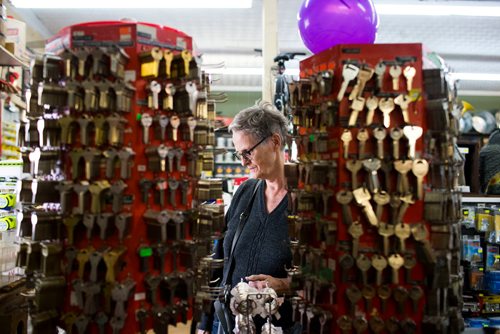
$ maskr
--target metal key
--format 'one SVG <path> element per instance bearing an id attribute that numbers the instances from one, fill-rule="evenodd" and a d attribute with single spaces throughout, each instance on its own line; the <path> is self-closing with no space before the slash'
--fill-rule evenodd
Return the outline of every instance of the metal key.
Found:
<path id="1" fill-rule="evenodd" d="M 197 121 L 194 117 L 190 116 L 187 120 L 187 124 L 188 126 L 190 135 L 189 138 L 191 142 L 194 142 L 194 131 L 196 127 L 197 123 Z"/>
<path id="2" fill-rule="evenodd" d="M 342 334 L 351 334 L 352 332 L 352 319 L 350 316 L 346 315 L 341 315 L 337 320 L 337 324 Z"/>
<path id="3" fill-rule="evenodd" d="M 397 286 L 393 291 L 393 297 L 396 302 L 398 305 L 398 310 L 403 314 L 405 314 L 405 303 L 408 298 L 408 291 L 405 287 L 401 286 Z"/>
<path id="4" fill-rule="evenodd" d="M 45 123 L 45 119 L 42 117 L 37 120 L 37 130 L 39 138 L 39 145 L 40 147 L 44 147 L 44 135 Z"/>
<path id="5" fill-rule="evenodd" d="M 364 108 L 365 103 L 365 99 L 362 97 L 357 97 L 352 101 L 351 106 L 351 111 L 350 116 L 348 122 L 348 126 L 352 127 L 356 125 L 356 122 L 359 114 Z"/>
<path id="6" fill-rule="evenodd" d="M 394 226 L 394 232 L 395 236 L 399 239 L 400 243 L 399 252 L 402 254 L 404 254 L 406 250 L 405 245 L 405 240 L 410 237 L 411 233 L 411 229 L 409 224 L 401 223 L 399 223 Z"/>
<path id="7" fill-rule="evenodd" d="M 369 320 L 369 324 L 370 328 L 373 333 L 373 334 L 377 334 L 381 332 L 382 332 L 383 329 L 385 329 L 385 325 L 384 321 L 380 316 L 374 315 L 372 316 L 371 316 Z"/>
<path id="8" fill-rule="evenodd" d="M 362 294 L 358 287 L 355 285 L 350 285 L 346 290 L 345 292 L 347 297 L 347 299 L 350 305 L 350 315 L 355 315 L 356 305 L 361 298 L 362 298 Z"/>
<path id="9" fill-rule="evenodd" d="M 387 261 L 385 257 L 380 255 L 381 254 L 374 254 L 372 257 L 372 265 L 376 271 L 376 285 L 379 286 L 382 284 L 383 271 L 387 266 L 388 265 Z"/>
<path id="10" fill-rule="evenodd" d="M 424 255 L 426 259 L 429 263 L 436 263 L 436 255 L 428 239 L 429 237 L 429 232 L 425 224 L 414 224 L 411 228 L 412 235 L 415 240 L 423 245 L 424 249 Z"/>
<path id="11" fill-rule="evenodd" d="M 386 128 L 378 127 L 373 130 L 373 135 L 376 140 L 377 138 L 377 156 L 380 160 L 384 158 L 384 142 L 383 142 L 387 134 Z"/>
<path id="12" fill-rule="evenodd" d="M 378 221 L 374 211 L 370 202 L 371 196 L 367 188 L 363 187 L 361 187 L 354 190 L 353 191 L 353 195 L 357 203 L 361 206 L 363 211 L 367 218 L 370 224 L 374 226 L 378 226 Z"/>
<path id="13" fill-rule="evenodd" d="M 377 294 L 381 301 L 381 307 L 382 313 L 385 313 L 386 312 L 387 300 L 391 297 L 392 293 L 392 292 L 391 288 L 387 285 L 380 285 L 377 290 Z"/>
<path id="14" fill-rule="evenodd" d="M 355 262 L 354 258 L 348 253 L 343 253 L 345 254 L 341 255 L 338 261 L 341 268 L 341 272 L 342 282 L 347 283 L 348 279 L 349 270 L 354 266 Z"/>
<path id="15" fill-rule="evenodd" d="M 412 270 L 415 266 L 417 261 L 415 256 L 411 254 L 408 253 L 404 255 L 404 263 L 403 265 L 406 270 L 406 281 L 407 283 L 412 282 Z"/>
<path id="16" fill-rule="evenodd" d="M 358 156 L 359 159 L 363 159 L 365 154 L 365 148 L 366 142 L 369 138 L 369 134 L 365 127 L 358 130 L 357 137 L 356 137 L 359 143 Z"/>
<path id="17" fill-rule="evenodd" d="M 142 116 L 140 121 L 143 128 L 143 142 L 144 144 L 148 144 L 149 142 L 149 129 L 151 126 L 153 122 L 153 118 L 150 114 L 144 113 Z"/>
<path id="18" fill-rule="evenodd" d="M 190 63 L 192 59 L 191 51 L 186 49 L 181 51 L 181 58 L 183 59 L 184 65 L 184 71 L 185 77 L 189 77 L 190 71 Z"/>
<path id="19" fill-rule="evenodd" d="M 349 96 L 349 100 L 352 100 L 363 95 L 363 93 L 366 83 L 370 80 L 374 73 L 374 69 L 371 68 L 367 66 L 365 66 L 359 70 L 357 77 L 357 82 L 355 86 L 351 92 Z"/>
<path id="20" fill-rule="evenodd" d="M 366 99 L 366 106 L 368 110 L 366 117 L 366 126 L 368 126 L 372 124 L 376 109 L 378 108 L 378 98 L 375 96 L 370 96 L 370 97 Z"/>
<path id="21" fill-rule="evenodd" d="M 407 174 L 412 168 L 413 164 L 412 160 L 407 160 L 403 161 L 401 160 L 398 160 L 394 161 L 394 167 L 399 174 L 398 177 L 397 189 L 399 193 L 401 193 L 405 194 L 409 192 L 409 187 Z"/>
<path id="22" fill-rule="evenodd" d="M 344 64 L 342 73 L 343 79 L 343 81 L 339 90 L 337 97 L 337 101 L 339 101 L 340 102 L 343 98 L 346 90 L 349 84 L 349 82 L 356 78 L 359 72 L 359 67 L 356 66 L 351 64 Z"/>
<path id="23" fill-rule="evenodd" d="M 394 235 L 394 225 L 389 224 L 382 222 L 380 222 L 378 227 L 378 231 L 379 235 L 383 237 L 383 252 L 384 256 L 388 256 L 389 254 L 390 246 L 390 242 L 389 238 Z"/>
<path id="24" fill-rule="evenodd" d="M 369 176 L 368 183 L 368 187 L 372 193 L 377 193 L 380 189 L 380 184 L 378 176 L 378 171 L 381 167 L 381 160 L 375 158 L 373 159 L 366 159 L 362 161 L 363 166 L 366 171 L 368 172 Z"/>
<path id="25" fill-rule="evenodd" d="M 344 159 L 347 159 L 348 158 L 349 148 L 349 144 L 352 140 L 353 139 L 351 131 L 348 129 L 344 129 L 342 134 L 340 138 L 343 143 L 343 155 Z"/>
<path id="26" fill-rule="evenodd" d="M 409 298 L 412 300 L 413 312 L 417 313 L 419 309 L 419 302 L 423 296 L 424 292 L 422 288 L 420 286 L 416 285 L 412 285 L 409 290 L 408 293 Z"/>
<path id="27" fill-rule="evenodd" d="M 397 65 L 392 65 L 389 69 L 389 74 L 391 75 L 392 79 L 392 86 L 393 90 L 399 90 L 399 78 L 402 72 L 402 70 L 401 66 Z"/>
<path id="28" fill-rule="evenodd" d="M 352 224 L 352 215 L 351 210 L 349 205 L 353 198 L 352 192 L 348 190 L 340 190 L 336 195 L 336 199 L 339 204 L 341 204 L 342 208 L 342 222 L 348 226 Z"/>
<path id="29" fill-rule="evenodd" d="M 400 196 L 401 203 L 396 219 L 396 223 L 401 223 L 403 220 L 405 214 L 410 205 L 414 204 L 415 202 L 413 199 L 413 195 L 410 193 Z"/>
<path id="30" fill-rule="evenodd" d="M 375 73 L 377 77 L 377 86 L 379 90 L 382 90 L 383 88 L 383 81 L 386 70 L 386 66 L 381 60 L 375 67 Z"/>
<path id="31" fill-rule="evenodd" d="M 395 107 L 393 98 L 387 97 L 379 99 L 379 109 L 382 111 L 383 115 L 383 124 L 385 128 L 389 128 L 390 126 L 390 114 L 394 109 Z"/>
<path id="32" fill-rule="evenodd" d="M 389 265 L 392 269 L 392 283 L 397 285 L 398 283 L 399 285 L 399 270 L 404 263 L 404 261 L 403 257 L 399 254 L 397 253 L 393 253 L 395 254 L 390 255 L 388 259 L 388 263 Z"/>
<path id="33" fill-rule="evenodd" d="M 400 328 L 399 321 L 394 315 L 386 320 L 385 325 L 388 332 L 388 333 L 393 334 L 399 333 Z"/>
<path id="34" fill-rule="evenodd" d="M 407 85 L 407 91 L 411 91 L 412 90 L 413 78 L 414 78 L 416 74 L 416 70 L 415 67 L 411 66 L 406 66 L 403 71 L 403 74 L 406 79 Z"/>
<path id="35" fill-rule="evenodd" d="M 174 57 L 174 56 L 173 52 L 169 49 L 164 49 L 163 52 L 163 57 L 165 61 L 165 69 L 166 77 L 169 78 L 171 77 L 171 64 Z"/>
<path id="36" fill-rule="evenodd" d="M 383 206 L 388 204 L 390 201 L 390 194 L 385 191 L 380 190 L 373 195 L 373 198 L 376 204 L 377 204 L 376 209 L 376 216 L 379 221 L 382 219 L 383 207 Z"/>
<path id="37" fill-rule="evenodd" d="M 372 312 L 372 301 L 373 299 L 376 295 L 376 289 L 371 285 L 367 284 L 363 286 L 362 291 L 362 295 L 365 300 L 365 310 L 368 314 Z"/>
<path id="38" fill-rule="evenodd" d="M 390 135 L 390 136 L 392 140 L 393 152 L 393 157 L 391 157 L 395 160 L 399 160 L 399 141 L 403 136 L 403 130 L 397 127 L 391 128 Z"/>
<path id="39" fill-rule="evenodd" d="M 192 81 L 188 81 L 185 85 L 185 89 L 188 94 L 189 98 L 189 108 L 194 115 L 196 112 L 197 102 L 199 93 L 197 89 L 196 83 Z"/>
<path id="40" fill-rule="evenodd" d="M 348 231 L 352 238 L 352 255 L 355 259 L 356 258 L 358 257 L 359 243 L 359 239 L 363 234 L 363 230 L 362 226 L 359 222 L 355 221 L 349 226 Z"/>
<path id="41" fill-rule="evenodd" d="M 368 322 L 366 318 L 364 316 L 360 315 L 361 316 L 356 316 L 353 320 L 353 327 L 356 334 L 361 334 L 365 332 L 368 328 Z"/>
<path id="42" fill-rule="evenodd" d="M 412 170 L 413 174 L 416 176 L 417 180 L 417 199 L 422 201 L 423 197 L 423 180 L 424 178 L 427 174 L 429 170 L 429 163 L 424 159 L 417 159 L 413 161 Z"/>
<path id="43" fill-rule="evenodd" d="M 28 154 L 28 157 L 30 161 L 30 173 L 35 177 L 39 175 L 39 163 L 41 156 L 41 151 L 39 147 L 36 147 L 33 151 Z"/>
<path id="44" fill-rule="evenodd" d="M 166 138 L 166 129 L 168 125 L 170 120 L 169 119 L 166 115 L 160 115 L 158 121 L 158 123 L 160 127 L 160 138 L 163 142 Z"/>
<path id="45" fill-rule="evenodd" d="M 101 311 L 96 314 L 94 320 L 97 325 L 99 333 L 100 334 L 105 334 L 105 326 L 108 322 L 108 317 L 105 312 Z"/>
<path id="46" fill-rule="evenodd" d="M 416 146 L 416 141 L 422 136 L 423 132 L 423 131 L 422 127 L 416 126 L 406 126 L 403 128 L 403 132 L 409 143 L 409 148 L 408 157 L 409 159 L 413 159 L 415 158 Z"/>
<path id="47" fill-rule="evenodd" d="M 346 167 L 351 173 L 351 178 L 352 188 L 355 189 L 358 187 L 357 176 L 358 173 L 361 169 L 364 163 L 360 160 L 347 160 L 346 163 Z"/>
<path id="48" fill-rule="evenodd" d="M 178 127 L 179 127 L 181 122 L 179 117 L 175 115 L 173 115 L 170 120 L 170 124 L 172 127 L 172 137 L 173 141 L 177 141 L 178 135 L 177 137 Z"/>
<path id="49" fill-rule="evenodd" d="M 165 87 L 165 91 L 167 95 L 166 100 L 163 104 L 164 104 L 163 107 L 164 110 L 173 110 L 174 108 L 174 96 L 176 92 L 176 90 L 175 86 L 171 83 L 167 83 Z"/>
<path id="50" fill-rule="evenodd" d="M 408 107 L 411 102 L 411 98 L 408 95 L 404 94 L 400 94 L 394 99 L 394 103 L 399 106 L 400 106 L 402 112 L 403 118 L 404 123 L 409 124 L 410 122 Z"/>
<path id="51" fill-rule="evenodd" d="M 359 270 L 361 271 L 362 275 L 362 281 L 364 285 L 368 284 L 368 271 L 371 267 L 372 266 L 370 258 L 363 254 L 360 254 L 356 259 L 356 264 Z"/>

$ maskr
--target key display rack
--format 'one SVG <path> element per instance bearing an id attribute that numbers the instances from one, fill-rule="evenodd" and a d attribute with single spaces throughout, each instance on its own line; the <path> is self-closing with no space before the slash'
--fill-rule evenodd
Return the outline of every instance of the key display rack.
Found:
<path id="1" fill-rule="evenodd" d="M 214 171 L 214 139 L 215 101 L 210 97 L 209 79 L 202 71 L 192 52 L 192 38 L 183 33 L 167 27 L 143 23 L 114 21 L 81 24 L 64 28 L 46 44 L 47 54 L 32 61 L 30 86 L 26 91 L 28 120 L 22 123 L 25 171 L 34 175 L 33 180 L 24 180 L 21 195 L 24 206 L 19 234 L 22 239 L 16 265 L 24 268 L 30 289 L 30 313 L 33 333 L 54 333 L 57 325 L 70 333 L 145 333 L 152 328 L 157 333 L 167 333 L 169 325 L 185 322 L 192 315 L 198 259 L 209 253 L 212 234 L 220 229 L 220 206 L 209 201 L 222 197 L 221 180 L 205 178 L 205 174 Z"/>
<path id="2" fill-rule="evenodd" d="M 289 191 L 289 221 L 295 267 L 290 270 L 292 286 L 298 293 L 292 300 L 295 320 L 301 322 L 306 333 L 363 333 L 369 330 L 374 333 L 458 333 L 463 330 L 460 255 L 460 194 L 455 189 L 458 170 L 462 162 L 455 146 L 458 130 L 454 84 L 447 76 L 447 70 L 443 64 L 436 64 L 420 44 L 381 44 L 377 45 L 343 45 L 334 47 L 300 62 L 301 81 L 289 83 L 290 101 L 286 109 L 293 124 L 288 147 L 292 149 L 291 159 L 286 166 Z"/>

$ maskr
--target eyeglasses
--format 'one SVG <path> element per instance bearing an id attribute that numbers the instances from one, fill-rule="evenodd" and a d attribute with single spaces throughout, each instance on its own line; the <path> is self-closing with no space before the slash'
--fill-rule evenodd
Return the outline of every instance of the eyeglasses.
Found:
<path id="1" fill-rule="evenodd" d="M 255 145 L 251 148 L 247 150 L 243 150 L 242 152 L 234 152 L 233 155 L 235 158 L 236 159 L 241 160 L 245 159 L 246 160 L 250 160 L 250 156 L 253 150 L 256 148 L 263 142 L 271 136 L 267 136 L 261 140 Z"/>

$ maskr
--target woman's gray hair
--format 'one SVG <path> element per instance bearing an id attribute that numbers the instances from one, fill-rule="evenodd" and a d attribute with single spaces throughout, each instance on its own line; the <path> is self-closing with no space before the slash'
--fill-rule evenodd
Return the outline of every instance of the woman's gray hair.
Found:
<path id="1" fill-rule="evenodd" d="M 281 139 L 281 146 L 284 148 L 287 136 L 288 120 L 274 105 L 266 101 L 259 101 L 254 106 L 244 109 L 237 113 L 230 125 L 228 128 L 229 133 L 241 131 L 254 136 L 258 140 L 268 137 L 275 133 L 279 135 Z"/>

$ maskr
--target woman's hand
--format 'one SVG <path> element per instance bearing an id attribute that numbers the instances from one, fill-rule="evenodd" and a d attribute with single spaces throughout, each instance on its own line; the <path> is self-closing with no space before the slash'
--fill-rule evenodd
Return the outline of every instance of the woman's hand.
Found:
<path id="1" fill-rule="evenodd" d="M 268 287 L 274 289 L 278 293 L 285 293 L 289 291 L 289 286 L 290 286 L 288 278 L 277 278 L 267 275 L 260 274 L 258 275 L 253 275 L 246 277 L 246 280 L 249 281 L 249 285 L 257 289 L 262 289 Z"/>

